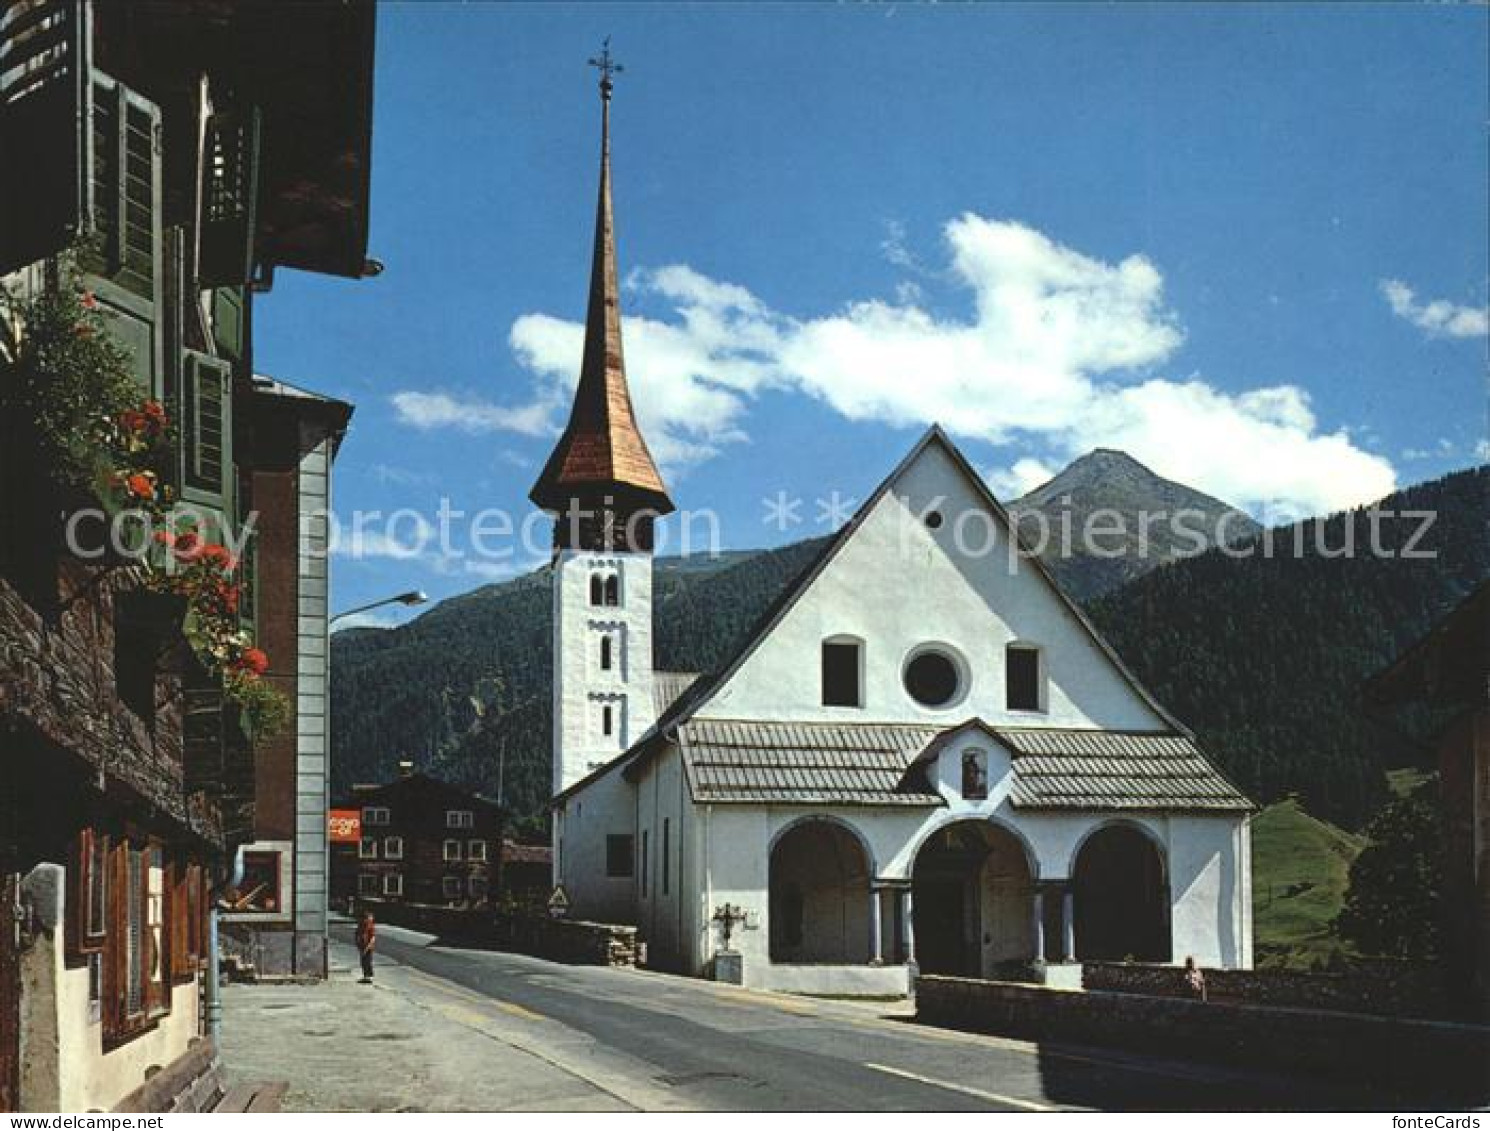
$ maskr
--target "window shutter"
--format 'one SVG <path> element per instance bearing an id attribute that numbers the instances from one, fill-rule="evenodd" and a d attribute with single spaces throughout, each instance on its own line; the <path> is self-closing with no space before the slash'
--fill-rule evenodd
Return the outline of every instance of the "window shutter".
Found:
<path id="1" fill-rule="evenodd" d="M 222 787 L 224 779 L 224 726 L 222 693 L 220 689 L 188 689 L 183 689 L 183 767 L 184 787 L 187 792 L 216 791 Z"/>
<path id="2" fill-rule="evenodd" d="M 91 14 L 83 0 L 46 0 L 30 5 L 11 4 L 0 15 L 0 153 L 25 154 L 24 173 L 0 178 L 0 276 L 63 250 L 72 235 L 83 230 L 91 210 L 91 134 L 77 125 L 89 120 L 92 93 Z"/>
<path id="3" fill-rule="evenodd" d="M 231 411 L 231 372 L 226 362 L 188 350 L 183 371 L 181 415 L 183 447 L 182 495 L 189 501 L 225 508 L 233 497 L 232 430 Z"/>
<path id="4" fill-rule="evenodd" d="M 199 277 L 203 287 L 234 287 L 248 284 L 252 273 L 258 181 L 260 120 L 257 108 L 249 108 L 214 114 L 208 122 L 202 191 L 203 207 Z"/>

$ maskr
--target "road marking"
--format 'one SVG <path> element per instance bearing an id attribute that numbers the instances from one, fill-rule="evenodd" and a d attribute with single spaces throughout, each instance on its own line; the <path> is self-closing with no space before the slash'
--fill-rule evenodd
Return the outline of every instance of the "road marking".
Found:
<path id="1" fill-rule="evenodd" d="M 1056 1107 L 983 1090 L 952 1082 L 943 1081 L 889 1066 L 873 1063 L 866 1063 L 865 1067 L 884 1073 L 908 1079 L 931 1086 L 961 1093 L 1030 1111 L 1051 1112 L 1061 1110 Z"/>
<path id="2" fill-rule="evenodd" d="M 548 1021 L 547 1017 L 530 1009 L 498 998 L 481 995 L 458 984 L 431 976 L 412 967 L 408 967 L 409 976 L 429 988 L 450 997 L 476 1005 L 497 1010 L 528 1021 Z"/>

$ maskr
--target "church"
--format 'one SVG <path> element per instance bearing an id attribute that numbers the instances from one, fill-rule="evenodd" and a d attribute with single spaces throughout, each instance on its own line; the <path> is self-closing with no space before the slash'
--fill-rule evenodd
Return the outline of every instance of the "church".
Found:
<path id="1" fill-rule="evenodd" d="M 916 972 L 1031 979 L 1079 986 L 1082 960 L 1110 959 L 1251 966 L 1250 802 L 1212 766 L 1191 735 L 1137 680 L 1035 557 L 1017 554 L 1010 517 L 945 432 L 931 427 L 750 632 L 737 654 L 713 674 L 654 670 L 652 524 L 675 508 L 633 414 L 623 352 L 610 179 L 610 70 L 602 65 L 602 165 L 582 365 L 570 418 L 530 497 L 553 516 L 553 765 L 554 879 L 568 897 L 570 918 L 637 925 L 653 968 L 738 979 L 748 986 L 822 994 L 905 995 Z"/>

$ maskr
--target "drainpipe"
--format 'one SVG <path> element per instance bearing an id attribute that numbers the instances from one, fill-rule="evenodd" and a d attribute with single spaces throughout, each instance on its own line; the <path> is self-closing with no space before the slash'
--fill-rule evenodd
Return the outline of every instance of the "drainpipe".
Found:
<path id="1" fill-rule="evenodd" d="M 214 897 L 209 916 L 208 963 L 204 996 L 207 1034 L 215 1046 L 220 1040 L 222 1011 L 220 976 L 219 931 L 219 910 Z M 236 889 L 242 882 L 244 866 L 243 847 L 239 846 L 235 851 L 232 871 L 226 885 Z"/>

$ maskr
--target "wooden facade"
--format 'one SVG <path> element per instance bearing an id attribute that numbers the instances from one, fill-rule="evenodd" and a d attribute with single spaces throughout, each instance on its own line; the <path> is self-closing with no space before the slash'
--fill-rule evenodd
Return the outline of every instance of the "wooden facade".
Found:
<path id="1" fill-rule="evenodd" d="M 360 811 L 361 842 L 333 845 L 332 868 L 332 900 L 339 907 L 348 908 L 360 897 L 433 905 L 474 906 L 494 900 L 501 881 L 503 813 L 496 802 L 420 773 L 409 772 L 385 785 L 358 786 L 336 808 Z"/>
<path id="2" fill-rule="evenodd" d="M 352 276 L 364 275 L 374 10 L 370 2 L 309 6 L 294 12 L 246 3 L 120 5 L 74 0 L 0 0 L 0 285 L 22 301 L 81 283 L 85 305 L 102 314 L 107 338 L 122 350 L 142 401 L 162 405 L 171 422 L 170 459 L 156 487 L 194 508 L 203 540 L 246 547 L 229 572 L 242 599 L 240 629 L 256 638 L 282 598 L 266 586 L 253 593 L 252 483 L 262 454 L 253 427 L 253 306 L 281 266 Z M 83 521 L 69 544 L 66 524 L 99 504 L 87 491 L 61 487 L 41 448 L 26 442 L 29 420 L 6 419 L 20 439 L 0 452 L 7 489 L 0 501 L 0 925 L 0 1110 L 101 1110 L 128 1101 L 148 1077 L 181 1061 L 206 1035 L 200 996 L 211 904 L 222 894 L 236 848 L 255 834 L 261 750 L 256 750 L 214 674 L 183 635 L 184 601 L 145 587 L 145 571 L 123 552 L 93 552 L 106 523 Z M 2 380 L 15 357 L 0 354 Z"/>

